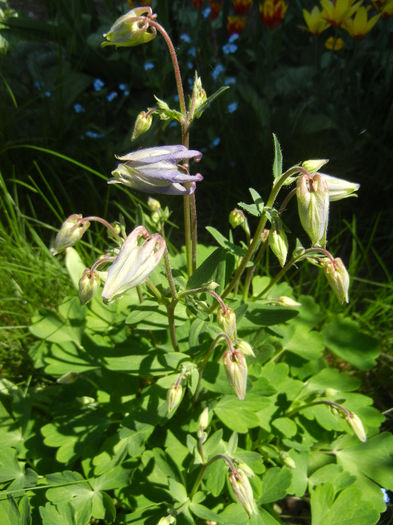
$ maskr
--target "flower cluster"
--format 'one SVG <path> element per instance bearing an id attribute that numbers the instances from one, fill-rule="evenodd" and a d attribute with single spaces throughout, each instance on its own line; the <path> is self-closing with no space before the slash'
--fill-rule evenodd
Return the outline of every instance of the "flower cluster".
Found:
<path id="1" fill-rule="evenodd" d="M 353 38 L 359 40 L 369 33 L 381 17 L 385 18 L 393 14 L 393 0 L 377 1 L 372 2 L 376 11 L 370 14 L 370 6 L 363 6 L 363 0 L 320 0 L 320 6 L 314 6 L 311 12 L 303 8 L 303 15 L 306 25 L 305 29 L 316 37 L 331 26 L 337 30 L 343 30 Z M 336 32 L 334 36 L 330 36 L 325 42 L 325 48 L 336 51 L 340 49 L 344 46 L 344 41 Z"/>

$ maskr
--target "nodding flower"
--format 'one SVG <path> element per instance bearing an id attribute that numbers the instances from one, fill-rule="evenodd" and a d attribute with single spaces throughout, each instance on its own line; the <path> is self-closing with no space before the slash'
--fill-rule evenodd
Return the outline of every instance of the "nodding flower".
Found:
<path id="1" fill-rule="evenodd" d="M 192 194 L 195 190 L 196 186 L 196 182 L 203 180 L 202 174 L 190 175 L 186 165 L 179 163 L 193 159 L 198 162 L 203 154 L 195 150 L 188 150 L 184 145 L 169 145 L 142 149 L 117 158 L 122 161 L 112 173 L 113 178 L 108 181 L 110 183 L 120 183 L 133 189 L 152 194 L 157 193 L 175 195 L 183 195 Z"/>
<path id="2" fill-rule="evenodd" d="M 106 40 L 100 45 L 103 47 L 110 45 L 114 45 L 118 47 L 129 47 L 139 45 L 150 41 L 156 37 L 156 29 L 149 24 L 149 19 L 153 20 L 157 16 L 152 13 L 151 7 L 147 6 L 134 8 L 127 13 L 116 20 L 108 32 L 103 35 Z"/>

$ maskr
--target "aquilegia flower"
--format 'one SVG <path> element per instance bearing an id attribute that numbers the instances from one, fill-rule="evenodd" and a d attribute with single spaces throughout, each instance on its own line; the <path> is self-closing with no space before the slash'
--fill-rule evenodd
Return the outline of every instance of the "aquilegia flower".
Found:
<path id="1" fill-rule="evenodd" d="M 203 180 L 202 174 L 190 175 L 186 167 L 178 163 L 184 160 L 192 159 L 199 161 L 202 155 L 199 151 L 193 150 L 188 150 L 184 145 L 171 145 L 142 149 L 117 158 L 122 161 L 112 173 L 113 178 L 108 181 L 110 183 L 121 183 L 133 189 L 148 193 L 158 193 L 174 195 L 183 195 L 192 194 L 195 190 L 195 182 Z"/>
<path id="2" fill-rule="evenodd" d="M 127 47 L 139 45 L 150 41 L 156 37 L 156 29 L 149 24 L 148 19 L 153 19 L 157 15 L 153 15 L 151 7 L 147 6 L 143 6 L 141 7 L 137 7 L 131 10 L 126 14 L 118 18 L 114 23 L 108 32 L 103 35 L 106 40 L 101 45 L 102 47 L 111 45 Z"/>
<path id="3" fill-rule="evenodd" d="M 144 281 L 156 267 L 159 263 L 166 247 L 165 241 L 160 235 L 156 233 L 150 236 L 148 230 L 143 226 L 138 226 L 128 236 L 121 248 L 116 258 L 109 269 L 106 281 L 101 295 L 107 302 L 111 302 L 119 297 L 129 289 L 136 286 Z M 146 240 L 141 244 L 142 239 Z"/>

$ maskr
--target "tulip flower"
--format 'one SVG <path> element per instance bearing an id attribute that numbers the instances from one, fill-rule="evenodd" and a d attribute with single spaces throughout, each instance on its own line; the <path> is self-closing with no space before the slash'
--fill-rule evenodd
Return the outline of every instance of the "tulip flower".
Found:
<path id="1" fill-rule="evenodd" d="M 341 50 L 344 46 L 345 45 L 343 39 L 339 37 L 335 37 L 331 36 L 325 41 L 325 46 L 328 50 L 337 51 Z"/>
<path id="2" fill-rule="evenodd" d="M 303 16 L 307 26 L 306 28 L 309 32 L 316 36 L 320 34 L 329 27 L 329 23 L 325 19 L 323 15 L 323 11 L 322 11 L 316 6 L 314 6 L 310 13 L 307 9 L 303 9 Z"/>
<path id="3" fill-rule="evenodd" d="M 130 47 L 149 42 L 156 37 L 156 29 L 148 24 L 148 17 L 152 18 L 156 16 L 152 14 L 152 8 L 148 6 L 145 7 L 137 7 L 131 10 L 126 14 L 118 18 L 107 33 L 103 35 L 107 40 L 100 45 L 103 47 L 110 45 L 114 45 L 118 47 Z"/>
<path id="4" fill-rule="evenodd" d="M 253 1 L 251 0 L 233 0 L 232 3 L 234 10 L 237 15 L 247 15 L 250 10 L 252 6 Z"/>
<path id="5" fill-rule="evenodd" d="M 227 21 L 227 36 L 231 36 L 235 34 L 240 34 L 243 32 L 245 25 L 246 21 L 246 17 L 242 16 L 234 15 L 236 16 L 228 16 Z"/>
<path id="6" fill-rule="evenodd" d="M 108 302 L 112 302 L 129 289 L 136 286 L 144 281 L 155 268 L 158 264 L 165 250 L 166 246 L 164 239 L 158 234 L 154 234 L 150 236 L 147 230 L 144 226 L 138 226 L 127 238 L 121 248 L 116 258 L 108 270 L 108 276 L 101 295 Z M 140 239 L 146 239 L 144 243 L 140 245 Z"/>
<path id="7" fill-rule="evenodd" d="M 325 20 L 330 24 L 335 27 L 340 27 L 353 15 L 360 5 L 361 1 L 354 3 L 354 0 L 321 0 L 321 7 L 322 5 Z"/>
<path id="8" fill-rule="evenodd" d="M 380 12 L 382 20 L 383 19 L 385 19 L 393 15 L 393 0 L 373 0 L 373 3 L 376 9 Z"/>
<path id="9" fill-rule="evenodd" d="M 273 29 L 280 25 L 285 15 L 288 5 L 282 0 L 264 0 L 262 4 L 259 4 L 259 9 L 264 25 L 270 29 Z"/>
<path id="10" fill-rule="evenodd" d="M 368 19 L 367 9 L 364 7 L 360 7 L 356 12 L 353 18 L 349 18 L 344 24 L 344 29 L 355 39 L 362 39 L 372 29 L 382 15 L 378 14 Z"/>
<path id="11" fill-rule="evenodd" d="M 199 161 L 202 155 L 199 151 L 193 150 L 188 150 L 185 146 L 179 145 L 174 145 L 170 146 L 164 146 L 142 149 L 117 158 L 122 161 L 112 173 L 113 178 L 108 181 L 110 183 L 119 183 L 134 189 L 147 193 L 158 193 L 176 195 L 184 195 L 193 193 L 195 190 L 195 182 L 203 180 L 202 174 L 198 174 L 193 176 L 188 174 L 186 167 L 178 163 L 184 160 L 193 159 Z"/>

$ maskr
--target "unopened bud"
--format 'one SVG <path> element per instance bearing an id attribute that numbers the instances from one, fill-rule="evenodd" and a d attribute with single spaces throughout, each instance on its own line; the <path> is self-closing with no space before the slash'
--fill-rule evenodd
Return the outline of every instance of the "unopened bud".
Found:
<path id="1" fill-rule="evenodd" d="M 81 214 L 71 214 L 62 225 L 59 231 L 56 236 L 53 246 L 50 251 L 54 255 L 58 254 L 66 248 L 75 244 L 79 240 L 80 240 L 84 233 L 90 225 L 89 221 L 81 222 L 83 218 Z"/>
<path id="2" fill-rule="evenodd" d="M 146 43 L 155 38 L 156 34 L 156 29 L 149 24 L 147 17 L 153 17 L 151 7 L 147 6 L 143 7 L 137 7 L 133 9 L 126 14 L 118 18 L 114 23 L 108 32 L 103 35 L 106 40 L 100 45 L 103 47 L 108 45 L 123 46 L 134 46 Z"/>
<path id="3" fill-rule="evenodd" d="M 172 384 L 167 393 L 168 414 L 170 414 L 176 410 L 180 403 L 182 398 L 182 389 L 183 391 L 181 384 Z"/>
<path id="4" fill-rule="evenodd" d="M 162 517 L 157 524 L 158 525 L 171 525 L 175 523 L 176 523 L 176 519 L 173 516 L 169 515 L 165 517 Z"/>
<path id="5" fill-rule="evenodd" d="M 57 379 L 56 382 L 60 384 L 69 384 L 73 383 L 80 377 L 78 373 L 74 372 L 67 372 Z"/>
<path id="6" fill-rule="evenodd" d="M 147 204 L 151 212 L 157 212 L 161 210 L 161 205 L 159 201 L 158 200 L 151 197 L 149 197 L 147 201 Z"/>
<path id="7" fill-rule="evenodd" d="M 79 293 L 81 304 L 83 305 L 90 301 L 97 292 L 100 285 L 100 278 L 98 272 L 93 271 L 88 268 L 86 268 L 79 282 Z"/>
<path id="8" fill-rule="evenodd" d="M 261 234 L 261 242 L 264 243 L 268 240 L 270 232 L 270 230 L 265 228 Z"/>
<path id="9" fill-rule="evenodd" d="M 312 175 L 318 171 L 323 166 L 329 162 L 329 159 L 315 159 L 311 160 L 304 161 L 301 166 L 303 167 Z"/>
<path id="10" fill-rule="evenodd" d="M 360 418 L 354 412 L 350 412 L 350 415 L 346 417 L 346 419 L 348 423 L 351 427 L 355 434 L 361 442 L 366 442 L 367 440 L 367 436 L 362 422 Z"/>
<path id="11" fill-rule="evenodd" d="M 229 474 L 229 480 L 232 486 L 235 495 L 240 504 L 242 505 L 248 514 L 250 516 L 258 514 L 256 505 L 253 494 L 252 488 L 247 476 L 241 469 L 237 469 L 236 473 L 232 471 Z"/>
<path id="12" fill-rule="evenodd" d="M 313 245 L 320 243 L 325 244 L 325 239 L 328 221 L 329 203 L 329 194 L 327 184 L 325 180 L 320 174 L 316 173 L 314 176 L 310 177 L 304 175 L 297 178 L 297 186 L 296 191 L 298 206 L 298 211 L 301 224 L 308 235 Z"/>
<path id="13" fill-rule="evenodd" d="M 149 112 L 147 113 L 143 111 L 138 114 L 138 115 L 135 122 L 133 132 L 131 137 L 131 141 L 133 141 L 141 135 L 148 131 L 150 128 L 152 123 L 153 115 Z"/>
<path id="14" fill-rule="evenodd" d="M 278 302 L 281 306 L 290 307 L 300 307 L 301 305 L 302 304 L 298 302 L 289 297 L 285 296 L 281 296 L 278 298 Z"/>
<path id="15" fill-rule="evenodd" d="M 277 258 L 279 262 L 282 267 L 284 266 L 287 258 L 288 250 L 288 242 L 287 237 L 285 233 L 282 228 L 278 229 L 279 228 L 273 228 L 270 232 L 270 234 L 268 238 L 269 246 Z"/>
<path id="16" fill-rule="evenodd" d="M 284 453 L 281 453 L 281 457 L 285 465 L 289 467 L 291 469 L 296 469 L 296 464 L 294 460 L 286 452 L 282 452 Z"/>
<path id="17" fill-rule="evenodd" d="M 345 266 L 340 258 L 335 258 L 334 262 L 327 258 L 324 262 L 324 271 L 330 286 L 334 292 L 340 303 L 347 302 L 348 304 L 349 300 L 348 293 L 350 281 L 349 275 Z"/>
<path id="18" fill-rule="evenodd" d="M 228 380 L 231 386 L 239 400 L 244 400 L 246 393 L 248 369 L 244 354 L 239 350 L 235 350 L 233 351 L 229 350 L 224 353 L 223 359 L 224 365 Z"/>
<path id="19" fill-rule="evenodd" d="M 202 82 L 200 77 L 196 73 L 194 83 L 192 97 L 190 103 L 190 111 L 191 109 L 191 104 L 193 104 L 193 114 L 197 118 L 201 117 L 202 112 L 200 112 L 201 106 L 207 101 L 207 96 L 206 92 L 202 86 Z"/>
<path id="20" fill-rule="evenodd" d="M 243 212 L 243 211 L 240 210 L 236 208 L 230 212 L 229 217 L 229 222 L 232 228 L 236 228 L 238 226 L 242 225 L 246 220 L 246 218 Z"/>
<path id="21" fill-rule="evenodd" d="M 206 430 L 207 427 L 209 422 L 209 418 L 208 407 L 206 407 L 202 412 L 199 417 L 198 424 L 200 429 L 205 430 Z"/>
<path id="22" fill-rule="evenodd" d="M 219 307 L 217 314 L 217 321 L 219 325 L 227 335 L 231 338 L 236 338 L 237 331 L 236 324 L 236 316 L 232 308 L 231 308 L 226 305 L 225 310 Z"/>
<path id="23" fill-rule="evenodd" d="M 324 179 L 327 184 L 329 195 L 329 199 L 331 202 L 341 200 L 350 197 L 356 197 L 355 192 L 360 188 L 360 184 L 351 182 L 322 173 L 320 174 Z"/>
<path id="24" fill-rule="evenodd" d="M 243 340 L 238 340 L 237 343 L 236 347 L 244 353 L 242 354 L 248 355 L 255 358 L 256 357 L 251 346 L 247 341 Z"/>
<path id="25" fill-rule="evenodd" d="M 209 281 L 206 286 L 206 290 L 214 291 L 215 289 L 219 287 L 219 284 L 213 281 Z"/>

